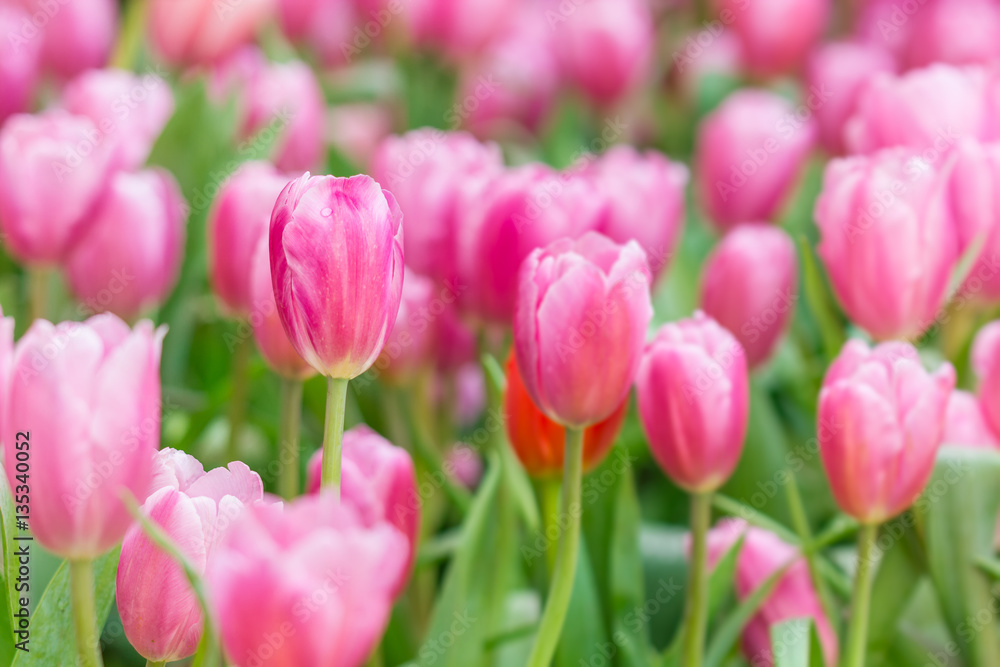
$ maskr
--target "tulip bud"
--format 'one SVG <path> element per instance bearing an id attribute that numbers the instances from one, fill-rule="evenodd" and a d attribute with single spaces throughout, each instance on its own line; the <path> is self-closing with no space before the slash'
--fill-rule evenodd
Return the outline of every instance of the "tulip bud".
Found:
<path id="1" fill-rule="evenodd" d="M 983 144 L 976 140 L 961 139 L 950 160 L 949 193 L 950 209 L 957 234 L 959 257 L 963 256 L 977 243 L 979 251 L 961 288 L 959 298 L 981 302 L 994 303 L 1000 299 L 1000 193 L 1000 143 Z"/>
<path id="2" fill-rule="evenodd" d="M 944 364 L 932 375 L 924 371 L 915 348 L 906 343 L 885 343 L 872 349 L 859 340 L 850 340 L 828 370 L 819 396 L 818 423 L 833 425 L 819 431 L 820 452 L 835 499 L 842 510 L 865 525 L 881 523 L 901 513 L 914 502 L 929 480 L 943 433 L 947 403 L 955 384 L 955 373 L 950 364 Z"/>
<path id="3" fill-rule="evenodd" d="M 92 209 L 102 192 L 111 167 L 111 151 L 100 141 L 98 130 L 89 119 L 54 110 L 37 115 L 17 115 L 8 119 L 0 130 L 0 221 L 8 250 L 19 261 L 32 264 L 49 264 L 62 260 L 72 244 L 85 230 Z"/>
<path id="4" fill-rule="evenodd" d="M 1000 7 L 990 0 L 949 0 L 928 3 L 913 14 L 912 21 L 903 50 L 903 58 L 909 68 L 920 68 L 940 62 L 954 65 L 975 64 L 990 65 L 1000 59 Z"/>
<path id="5" fill-rule="evenodd" d="M 477 55 L 508 26 L 521 0 L 424 0 L 412 3 L 407 16 L 414 41 L 419 45 L 434 47 L 459 60 Z M 362 4 L 371 4 L 363 0 Z"/>
<path id="6" fill-rule="evenodd" d="M 160 429 L 159 359 L 165 328 L 154 330 L 150 321 L 142 321 L 132 330 L 114 315 L 103 314 L 82 322 L 66 322 L 56 325 L 37 319 L 15 348 L 2 414 L 7 474 L 12 488 L 23 482 L 17 481 L 20 447 L 15 447 L 17 433 L 30 433 L 31 527 L 34 537 L 48 550 L 66 559 L 94 559 L 121 540 L 132 521 L 121 497 L 127 491 L 143 503 L 149 490 L 151 460 L 159 445 Z"/>
<path id="7" fill-rule="evenodd" d="M 763 75 L 776 75 L 801 69 L 811 48 L 819 41 L 826 28 L 832 5 L 831 0 L 755 0 L 751 2 L 744 0 L 719 0 L 720 17 L 738 37 L 741 43 L 743 58 L 748 71 Z"/>
<path id="8" fill-rule="evenodd" d="M 955 389 L 952 393 L 947 403 L 944 429 L 942 440 L 945 444 L 992 448 L 1000 449 L 1000 441 L 987 422 L 978 397 L 969 392 Z"/>
<path id="9" fill-rule="evenodd" d="M 286 171 L 303 171 L 317 167 L 322 162 L 324 145 L 323 132 L 325 101 L 317 79 L 311 68 L 300 60 L 268 65 L 249 87 L 249 94 L 247 115 L 244 121 L 244 137 L 253 137 L 256 133 L 270 130 L 278 133 L 280 137 L 274 147 L 274 163 L 280 169 Z"/>
<path id="10" fill-rule="evenodd" d="M 875 154 L 831 161 L 826 168 L 821 195 L 817 201 L 815 215 L 821 236 L 818 252 L 828 272 L 833 289 L 848 317 L 878 340 L 916 337 L 933 323 L 946 298 L 949 279 L 958 258 L 956 229 L 947 207 L 947 176 L 906 149 L 892 149 Z"/>
<path id="11" fill-rule="evenodd" d="M 704 268 L 701 296 L 701 307 L 704 312 L 731 332 L 743 347 L 750 367 L 756 367 L 769 359 L 786 328 L 797 298 L 797 260 L 794 244 L 789 236 L 781 229 L 763 224 L 745 224 L 737 227 L 724 237 L 713 251 Z"/>
<path id="12" fill-rule="evenodd" d="M 686 102 L 692 105 L 698 104 L 701 98 L 700 94 L 707 83 L 711 83 L 711 76 L 737 79 L 742 71 L 741 54 L 741 44 L 731 30 L 722 29 L 715 32 L 709 32 L 712 28 L 706 27 L 697 32 L 687 35 L 677 46 L 673 54 L 674 67 L 672 73 L 676 75 L 678 88 Z M 713 36 L 709 43 L 703 35 Z"/>
<path id="13" fill-rule="evenodd" d="M 208 65 L 219 61 L 236 51 L 239 47 L 252 41 L 256 33 L 270 17 L 273 9 L 274 0 L 244 0 L 222 3 L 218 0 L 151 0 L 148 15 L 149 37 L 157 53 L 166 61 L 177 66 Z"/>
<path id="14" fill-rule="evenodd" d="M 515 355 L 511 354 L 507 363 L 507 389 L 504 400 L 507 435 L 512 447 L 528 474 L 535 478 L 558 477 L 563 471 L 565 444 L 565 428 L 545 416 L 533 402 L 518 370 Z M 623 423 L 627 411 L 628 401 L 626 397 L 608 418 L 589 427 L 584 431 L 583 456 L 584 471 L 588 471 L 600 464 L 611 449 Z"/>
<path id="15" fill-rule="evenodd" d="M 263 500 L 263 486 L 260 477 L 239 460 L 206 473 L 198 460 L 182 451 L 166 448 L 154 455 L 153 491 L 142 507 L 143 513 L 164 531 L 199 573 L 203 574 L 219 542 L 246 507 Z M 198 601 L 181 567 L 149 539 L 138 524 L 132 524 L 123 541 L 117 577 L 116 600 L 126 637 L 141 655 L 151 662 L 169 662 L 182 659 L 194 654 L 202 634 L 202 615 Z"/>
<path id="16" fill-rule="evenodd" d="M 744 90 L 732 94 L 704 120 L 698 131 L 696 153 L 696 177 L 702 201 L 712 221 L 722 231 L 741 222 L 774 219 L 790 192 L 814 142 L 815 122 L 811 116 L 801 121 L 791 103 L 772 93 L 755 90 Z"/>
<path id="17" fill-rule="evenodd" d="M 582 428 L 608 419 L 627 397 L 638 367 L 647 328 L 652 317 L 649 289 L 651 278 L 643 251 L 634 241 L 620 247 L 599 234 L 591 232 L 576 240 L 563 239 L 531 253 L 521 266 L 514 329 L 514 346 L 525 387 L 536 405 L 550 418 L 564 426 Z"/>
<path id="18" fill-rule="evenodd" d="M 270 217 L 280 193 L 289 181 L 289 177 L 278 172 L 271 164 L 264 162 L 247 162 L 220 187 L 220 191 L 208 218 L 208 236 L 210 263 L 210 275 L 213 289 L 220 300 L 232 313 L 243 314 L 248 313 L 255 308 L 251 291 L 250 269 L 254 252 L 262 238 L 266 238 Z"/>
<path id="19" fill-rule="evenodd" d="M 639 413 L 652 453 L 669 478 L 690 493 L 715 491 L 730 477 L 740 458 L 747 426 L 748 404 L 748 371 L 744 350 L 732 335 L 703 313 L 698 312 L 690 319 L 664 325 L 647 348 L 641 363 L 636 383 Z"/>
<path id="20" fill-rule="evenodd" d="M 329 128 L 327 135 L 332 146 L 338 150 L 349 160 L 358 165 L 366 166 L 371 163 L 381 143 L 391 134 L 393 122 L 391 110 L 384 105 L 361 102 L 337 105 L 326 110 L 326 122 Z"/>
<path id="21" fill-rule="evenodd" d="M 399 308 L 403 278 L 403 241 L 402 214 L 392 195 L 367 176 L 344 178 L 325 176 L 311 177 L 308 173 L 284 187 L 271 215 L 269 242 L 272 283 L 281 321 L 294 347 L 307 362 L 328 378 L 352 379 L 372 366 L 387 340 Z"/>
<path id="22" fill-rule="evenodd" d="M 434 281 L 409 270 L 404 277 L 400 305 L 395 322 L 385 346 L 374 365 L 375 373 L 382 379 L 394 384 L 404 384 L 412 379 L 423 368 L 430 365 L 435 333 L 433 307 L 444 309 L 445 303 L 437 297 L 436 287 Z"/>
<path id="23" fill-rule="evenodd" d="M 975 339 L 972 352 L 972 365 L 980 381 L 979 394 L 979 400 L 983 415 L 994 433 L 1000 438 L 1000 322 L 992 322 L 981 329 Z"/>
<path id="24" fill-rule="evenodd" d="M 8 36 L 7 43 L 0 45 L 0 88 L 5 92 L 0 98 L 0 126 L 8 116 L 28 110 L 32 99 L 39 76 L 41 43 L 38 39 L 17 39 L 18 31 L 26 25 L 31 26 L 29 14 L 16 6 L 2 5 L 0 9 L 0 34 Z"/>
<path id="25" fill-rule="evenodd" d="M 447 453 L 443 466 L 446 473 L 450 474 L 457 483 L 470 490 L 475 490 L 483 476 L 483 465 L 482 458 L 473 447 L 462 444 L 456 444 Z"/>
<path id="26" fill-rule="evenodd" d="M 41 39 L 41 63 L 43 68 L 63 80 L 69 79 L 88 69 L 103 67 L 108 61 L 117 33 L 117 23 L 118 3 L 114 0 L 76 0 L 51 4 L 34 0 L 15 0 L 6 4 L 20 5 L 30 16 L 17 27 L 15 32 L 5 33 L 5 39 L 17 48 L 25 48 L 26 42 Z"/>

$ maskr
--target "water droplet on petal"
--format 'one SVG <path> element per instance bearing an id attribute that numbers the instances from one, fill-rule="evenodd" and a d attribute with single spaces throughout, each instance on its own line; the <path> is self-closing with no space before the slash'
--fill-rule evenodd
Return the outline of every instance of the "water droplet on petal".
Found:
<path id="1" fill-rule="evenodd" d="M 325 217 L 329 217 L 332 213 L 332 209 L 329 207 L 327 207 L 322 209 L 321 214 Z"/>

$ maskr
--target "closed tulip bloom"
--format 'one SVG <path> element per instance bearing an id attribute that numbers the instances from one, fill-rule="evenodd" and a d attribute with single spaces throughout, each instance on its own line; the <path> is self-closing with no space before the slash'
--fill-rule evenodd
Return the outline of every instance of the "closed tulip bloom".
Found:
<path id="1" fill-rule="evenodd" d="M 104 69 L 87 71 L 71 81 L 64 89 L 62 95 L 62 106 L 72 113 L 90 118 L 101 133 L 102 141 L 114 143 L 118 154 L 116 162 L 122 169 L 135 169 L 144 165 L 154 144 L 174 111 L 174 98 L 168 83 L 154 74 L 139 76 L 125 70 Z"/>
<path id="2" fill-rule="evenodd" d="M 729 478 L 740 458 L 747 426 L 748 404 L 748 372 L 745 354 L 739 343 L 729 332 L 703 313 L 697 312 L 692 318 L 663 326 L 646 349 L 636 381 L 639 414 L 653 455 L 671 480 L 692 494 L 715 491 Z"/>
<path id="3" fill-rule="evenodd" d="M 164 170 L 152 169 L 135 173 L 119 172 L 112 176 L 88 226 L 88 230 L 69 252 L 64 267 L 69 286 L 78 299 L 92 312 L 110 311 L 128 320 L 163 301 L 174 285 L 181 263 L 185 233 L 186 205 L 174 178 Z"/>
<path id="4" fill-rule="evenodd" d="M 735 228 L 721 240 L 708 259 L 703 273 L 700 302 L 702 310 L 734 335 L 745 350 L 748 364 L 752 368 L 768 360 L 785 331 L 797 298 L 797 259 L 793 241 L 783 230 L 764 224 L 744 224 Z"/>
<path id="5" fill-rule="evenodd" d="M 91 210 L 102 193 L 111 164 L 111 154 L 98 139 L 98 131 L 89 119 L 57 110 L 37 115 L 17 115 L 8 119 L 0 130 L 0 223 L 8 250 L 19 261 L 31 264 L 52 264 L 62 260 L 71 246 L 85 230 Z"/>
<path id="6" fill-rule="evenodd" d="M 366 660 L 383 633 L 393 602 L 393 593 L 410 555 L 406 539 L 395 527 L 385 523 L 367 526 L 354 508 L 325 494 L 300 498 L 282 507 L 259 504 L 247 509 L 219 545 L 209 565 L 206 579 L 228 658 L 237 667 L 280 667 L 288 665 L 308 665 L 316 667 L 359 667 Z"/>
<path id="7" fill-rule="evenodd" d="M 835 499 L 842 510 L 864 524 L 877 524 L 896 516 L 912 504 L 928 483 L 943 434 L 947 404 L 955 383 L 954 368 L 945 363 L 932 375 L 923 369 L 916 350 L 908 343 L 885 343 L 872 349 L 857 339 L 848 342 L 827 372 L 819 398 L 818 423 L 836 425 L 819 431 L 820 453 Z"/>
<path id="8" fill-rule="evenodd" d="M 1000 143 L 982 143 L 976 140 L 961 139 L 955 149 L 950 163 L 949 190 L 950 209 L 957 235 L 959 256 L 963 256 L 974 244 L 978 244 L 979 251 L 961 289 L 961 297 L 977 302 L 996 303 L 1000 297 L 1000 214 Z"/>
<path id="9" fill-rule="evenodd" d="M 470 177 L 498 173 L 503 165 L 500 148 L 494 143 L 481 143 L 468 134 L 426 128 L 411 131 L 401 136 L 389 136 L 381 143 L 372 160 L 372 176 L 395 196 L 406 221 L 405 255 L 407 266 L 419 273 L 438 280 L 445 280 L 453 276 L 456 257 L 455 238 L 460 194 Z"/>
<path id="10" fill-rule="evenodd" d="M 757 90 L 743 90 L 732 94 L 704 120 L 699 129 L 696 144 L 696 180 L 702 202 L 717 228 L 725 230 L 741 222 L 774 219 L 793 187 L 815 140 L 815 121 L 811 116 L 804 121 L 797 120 L 793 104 L 773 93 Z"/>
<path id="11" fill-rule="evenodd" d="M 256 33 L 271 16 L 274 9 L 274 0 L 243 0 L 237 3 L 220 5 L 214 0 L 151 0 L 147 23 L 150 39 L 157 54 L 170 64 L 181 67 L 213 64 L 234 52 L 241 46 L 252 41 Z"/>
<path id="12" fill-rule="evenodd" d="M 355 164 L 366 167 L 371 163 L 380 145 L 392 133 L 393 119 L 391 110 L 384 104 L 360 102 L 338 105 L 326 109 L 327 136 L 332 146 Z"/>
<path id="13" fill-rule="evenodd" d="M 908 67 L 915 68 L 927 66 L 937 62 L 957 65 L 970 64 L 992 64 L 1000 60 L 1000 7 L 990 0 L 939 0 L 928 3 L 912 16 L 912 22 L 903 51 L 903 59 Z"/>
<path id="14" fill-rule="evenodd" d="M 952 393 L 947 405 L 944 429 L 942 440 L 944 444 L 994 448 L 1000 449 L 1000 440 L 987 422 L 978 397 L 970 392 L 955 389 Z"/>
<path id="15" fill-rule="evenodd" d="M 957 233 L 947 205 L 947 176 L 906 149 L 894 149 L 869 155 L 831 161 L 826 168 L 821 194 L 816 204 L 815 217 L 822 237 L 818 251 L 830 277 L 833 289 L 849 318 L 878 340 L 915 337 L 932 324 L 946 299 L 949 280 L 957 260 Z"/>
<path id="16" fill-rule="evenodd" d="M 995 434 L 1000 438 L 1000 322 L 992 322 L 981 329 L 974 340 L 972 355 L 972 364 L 980 383 L 978 396 L 983 415 Z"/>
<path id="17" fill-rule="evenodd" d="M 143 514 L 162 529 L 201 575 L 204 571 L 218 544 L 246 506 L 263 501 L 263 486 L 260 477 L 239 460 L 206 473 L 198 460 L 181 451 L 168 448 L 158 451 L 154 458 L 152 492 L 142 507 Z M 138 524 L 133 524 L 124 537 L 117 575 L 116 600 L 126 637 L 139 654 L 152 662 L 169 662 L 182 659 L 194 654 L 202 634 L 202 615 L 198 601 L 181 567 L 149 539 Z"/>
<path id="18" fill-rule="evenodd" d="M 444 290 L 439 290 L 433 281 L 412 271 L 407 271 L 403 282 L 401 302 L 394 325 L 385 346 L 374 365 L 378 377 L 391 383 L 400 384 L 411 380 L 422 369 L 430 366 L 433 361 L 434 339 L 440 326 L 435 313 L 441 313 L 447 306 L 446 299 L 454 303 L 455 295 Z"/>
<path id="19" fill-rule="evenodd" d="M 512 447 L 528 474 L 537 478 L 558 478 L 563 472 L 565 448 L 565 428 L 543 414 L 532 400 L 518 369 L 515 355 L 511 353 L 507 363 L 507 388 L 504 400 L 506 431 Z M 583 471 L 591 470 L 603 461 L 613 445 L 623 423 L 627 410 L 628 402 L 627 396 L 607 419 L 589 426 L 585 431 L 583 445 Z"/>
<path id="20" fill-rule="evenodd" d="M 638 369 L 647 328 L 652 317 L 650 294 L 651 278 L 644 253 L 635 241 L 619 246 L 602 235 L 591 232 L 577 240 L 563 239 L 531 253 L 520 269 L 517 306 L 514 322 L 514 347 L 524 384 L 534 403 L 550 418 L 564 426 L 582 428 L 608 419 L 619 407 L 628 394 Z"/>
<path id="21" fill-rule="evenodd" d="M 38 39 L 18 41 L 10 39 L 0 46 L 0 88 L 5 92 L 0 98 L 0 125 L 10 115 L 28 110 L 39 76 L 41 43 Z M 14 35 L 26 25 L 31 25 L 29 13 L 14 5 L 2 5 L 0 9 L 0 34 Z"/>
<path id="22" fill-rule="evenodd" d="M 847 150 L 844 134 L 846 124 L 857 108 L 858 102 L 866 84 L 876 73 L 891 73 L 895 71 L 895 62 L 891 54 L 882 47 L 856 42 L 835 42 L 822 45 L 814 51 L 809 61 L 808 72 L 809 94 L 815 94 L 816 105 L 811 109 L 817 122 L 819 141 L 828 152 L 835 155 L 843 154 Z"/>
<path id="23" fill-rule="evenodd" d="M 211 281 L 214 292 L 227 309 L 236 314 L 248 313 L 254 308 L 250 271 L 253 255 L 261 239 L 266 238 L 271 214 L 280 193 L 290 179 L 276 170 L 269 162 L 247 162 L 221 186 L 208 218 L 208 233 Z"/>
<path id="24" fill-rule="evenodd" d="M 417 0 L 408 10 L 409 27 L 416 43 L 437 48 L 454 58 L 460 59 L 478 54 L 508 26 L 522 0 Z M 363 0 L 362 4 L 372 4 Z"/>
<path id="25" fill-rule="evenodd" d="M 741 43 L 743 60 L 748 70 L 761 75 L 774 75 L 801 70 L 812 47 L 819 41 L 827 26 L 832 4 L 829 0 L 758 0 L 750 3 L 745 0 L 720 0 L 718 4 L 722 21 L 737 35 Z"/>
<path id="26" fill-rule="evenodd" d="M 342 502 L 352 507 L 368 526 L 384 522 L 396 527 L 407 538 L 409 558 L 391 594 L 396 598 L 405 587 L 416 553 L 416 546 L 419 535 L 421 499 L 418 495 L 415 468 L 408 451 L 394 445 L 367 426 L 361 425 L 345 431 L 343 445 Z M 320 493 L 320 475 L 322 463 L 322 451 L 318 450 L 309 461 L 307 489 L 310 494 Z"/>
<path id="27" fill-rule="evenodd" d="M 69 79 L 88 69 L 103 67 L 108 61 L 117 33 L 118 3 L 113 0 L 77 0 L 61 3 L 56 7 L 42 4 L 34 0 L 15 0 L 6 4 L 18 5 L 32 16 L 17 27 L 17 33 L 7 33 L 10 43 L 22 47 L 27 42 L 41 39 L 41 62 L 44 69 L 62 80 Z"/>
<path id="28" fill-rule="evenodd" d="M 740 41 L 731 30 L 723 29 L 716 34 L 710 43 L 704 45 L 698 42 L 705 28 L 684 36 L 677 46 L 673 56 L 674 64 L 673 72 L 677 75 L 677 86 L 685 101 L 693 105 L 699 102 L 701 91 L 707 83 L 711 84 L 712 78 L 722 76 L 732 79 L 739 77 L 742 70 Z"/>
<path id="29" fill-rule="evenodd" d="M 25 431 L 31 432 L 31 527 L 34 537 L 48 550 L 66 559 L 94 559 L 121 540 L 132 521 L 120 495 L 127 491 L 143 502 L 149 491 L 151 460 L 159 445 L 160 403 L 159 361 L 164 328 L 154 330 L 150 321 L 142 321 L 132 330 L 114 315 L 102 314 L 83 322 L 66 322 L 56 325 L 37 319 L 14 350 L 3 420 L 7 475 L 13 489 L 16 483 L 15 433 Z"/>
<path id="30" fill-rule="evenodd" d="M 368 176 L 337 178 L 330 176 L 311 177 L 308 173 L 284 187 L 272 213 L 269 236 L 272 284 L 281 320 L 294 347 L 308 363 L 329 378 L 352 379 L 371 367 L 382 349 L 394 324 L 400 303 L 404 270 L 402 214 L 393 196 Z"/>

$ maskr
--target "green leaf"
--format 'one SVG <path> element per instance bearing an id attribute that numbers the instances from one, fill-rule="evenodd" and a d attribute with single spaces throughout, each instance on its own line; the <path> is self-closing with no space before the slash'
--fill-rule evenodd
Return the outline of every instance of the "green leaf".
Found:
<path id="1" fill-rule="evenodd" d="M 682 587 L 687 578 L 688 565 L 685 550 L 686 529 L 676 527 L 642 523 L 640 527 L 639 543 L 645 583 L 645 600 L 654 600 L 658 603 L 647 610 L 644 603 L 627 621 L 640 623 L 647 627 L 650 640 L 654 648 L 659 651 L 665 650 L 679 633 L 684 607 L 683 589 L 677 590 L 677 583 Z"/>
<path id="2" fill-rule="evenodd" d="M 31 634 L 29 652 L 18 651 L 13 662 L 13 667 L 74 667 L 78 664 L 77 648 L 73 636 L 73 620 L 68 562 L 64 561 L 42 594 L 30 622 Z M 120 548 L 116 549 L 94 560 L 95 600 L 97 627 L 102 629 L 114 599 L 116 579 Z"/>
<path id="3" fill-rule="evenodd" d="M 577 567 L 568 610 L 553 663 L 557 667 L 576 667 L 580 664 L 589 664 L 600 656 L 610 661 L 618 652 L 618 648 L 608 637 L 605 628 L 601 604 L 586 544 L 581 541 Z"/>
<path id="4" fill-rule="evenodd" d="M 708 618 L 715 618 L 729 594 L 733 592 L 735 573 L 739 554 L 745 539 L 745 535 L 741 535 L 738 539 L 716 563 L 709 576 Z"/>
<path id="5" fill-rule="evenodd" d="M 773 653 L 775 667 L 826 667 L 821 643 L 815 626 L 810 618 L 799 618 L 772 625 L 770 629 L 771 645 Z"/>
<path id="6" fill-rule="evenodd" d="M 816 259 L 813 249 L 805 236 L 800 236 L 799 241 L 801 262 L 806 303 L 813 314 L 819 326 L 827 359 L 834 359 L 847 339 L 837 310 Z"/>
<path id="7" fill-rule="evenodd" d="M 899 634 L 899 620 L 908 607 L 917 588 L 916 583 L 926 572 L 916 552 L 919 547 L 913 526 L 907 525 L 907 517 L 912 518 L 913 514 L 907 513 L 900 518 L 882 525 L 878 544 L 885 545 L 888 541 L 890 545 L 884 552 L 873 583 L 868 634 L 866 663 L 874 665 L 886 663 Z"/>

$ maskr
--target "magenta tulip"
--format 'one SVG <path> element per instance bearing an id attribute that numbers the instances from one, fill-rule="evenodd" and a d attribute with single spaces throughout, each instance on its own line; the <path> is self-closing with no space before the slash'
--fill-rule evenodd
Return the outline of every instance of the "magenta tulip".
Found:
<path id="1" fill-rule="evenodd" d="M 251 41 L 257 32 L 272 15 L 274 0 L 151 0 L 148 12 L 148 28 L 150 40 L 158 55 L 175 66 L 208 65 L 219 61 Z"/>
<path id="2" fill-rule="evenodd" d="M 121 540 L 132 520 L 120 496 L 127 491 L 143 502 L 149 490 L 152 457 L 159 445 L 160 429 L 159 359 L 164 329 L 154 330 L 151 323 L 143 320 L 132 330 L 115 316 L 104 313 L 82 323 L 66 322 L 56 325 L 37 319 L 14 349 L 11 369 L 2 412 L 7 473 L 12 489 L 22 482 L 17 480 L 20 433 L 29 433 L 31 503 L 29 524 L 36 539 L 48 550 L 67 559 L 93 559 Z"/>
<path id="3" fill-rule="evenodd" d="M 942 443 L 949 444 L 1000 449 L 1000 439 L 987 422 L 979 398 L 970 392 L 955 389 L 952 393 L 947 405 Z"/>
<path id="4" fill-rule="evenodd" d="M 165 170 L 153 169 L 135 173 L 120 172 L 112 176 L 88 226 L 88 230 L 69 252 L 64 266 L 70 288 L 89 312 L 110 311 L 125 319 L 131 319 L 163 301 L 173 287 L 180 267 L 185 231 L 186 206 L 175 179 Z"/>
<path id="5" fill-rule="evenodd" d="M 402 214 L 392 195 L 367 176 L 343 178 L 305 175 L 284 187 L 272 213 L 269 238 L 272 283 L 281 321 L 294 347 L 307 362 L 328 378 L 349 379 L 360 375 L 373 364 L 387 340 L 399 308 L 403 278 L 403 241 Z"/>
<path id="6" fill-rule="evenodd" d="M 394 527 L 384 522 L 368 526 L 353 506 L 339 504 L 328 494 L 303 497 L 283 507 L 259 504 L 248 509 L 227 534 L 211 560 L 206 578 L 229 660 L 237 667 L 279 667 L 287 665 L 309 665 L 315 667 L 360 667 L 377 644 L 389 618 L 394 593 L 410 556 L 406 538 Z"/>
<path id="7" fill-rule="evenodd" d="M 815 215 L 821 236 L 818 252 L 825 265 L 838 299 L 851 320 L 880 340 L 915 337 L 932 325 L 946 298 L 949 279 L 958 258 L 958 241 L 954 223 L 947 206 L 947 176 L 906 149 L 894 149 L 870 155 L 835 160 L 827 165 L 821 194 L 816 204 Z"/>
<path id="8" fill-rule="evenodd" d="M 719 229 L 724 230 L 739 223 L 774 219 L 791 190 L 814 142 L 815 122 L 811 115 L 802 120 L 791 103 L 773 93 L 747 89 L 732 94 L 701 123 L 696 142 L 696 178 L 701 199 L 711 219 Z"/>
<path id="9" fill-rule="evenodd" d="M 260 477 L 241 462 L 231 462 L 227 468 L 217 468 L 206 473 L 198 460 L 184 452 L 167 448 L 156 453 L 153 466 L 152 492 L 142 507 L 143 513 L 163 530 L 200 574 L 204 573 L 217 545 L 246 507 L 263 500 L 263 486 Z M 194 654 L 202 634 L 202 616 L 198 601 L 181 567 L 149 539 L 137 523 L 125 534 L 118 568 L 116 594 L 117 606 L 126 636 L 137 652 L 151 662 L 169 662 L 182 659 Z"/>
<path id="10" fill-rule="evenodd" d="M 562 239 L 531 253 L 520 269 L 516 312 L 514 320 L 514 347 L 524 383 L 535 404 L 551 419 L 565 426 L 579 429 L 603 420 L 612 414 L 627 396 L 639 365 L 646 331 L 652 316 L 650 293 L 651 277 L 644 253 L 635 241 L 621 246 L 592 231 L 577 240 Z"/>
<path id="11" fill-rule="evenodd" d="M 995 434 L 1000 438 L 1000 322 L 992 322 L 981 329 L 975 339 L 972 352 L 972 365 L 980 381 L 979 394 L 979 400 L 984 417 Z"/>
<path id="12" fill-rule="evenodd" d="M 825 30 L 831 11 L 832 0 L 721 0 L 717 3 L 719 8 L 719 19 L 737 35 L 741 43 L 743 60 L 748 70 L 761 75 L 773 75 L 798 71 L 802 68 L 811 49 L 820 39 Z"/>
<path id="13" fill-rule="evenodd" d="M 908 67 L 917 68 L 940 62 L 957 65 L 972 64 L 992 64 L 1000 60 L 1000 6 L 991 0 L 939 0 L 929 2 L 913 15 L 903 52 L 904 61 Z"/>
<path id="14" fill-rule="evenodd" d="M 13 40 L 8 38 L 0 47 L 0 88 L 5 92 L 0 98 L 0 126 L 8 116 L 29 110 L 39 76 L 41 41 L 36 39 Z M 0 5 L 0 34 L 9 36 L 14 35 L 26 25 L 31 26 L 29 13 L 14 5 Z"/>
<path id="15" fill-rule="evenodd" d="M 478 54 L 508 26 L 522 0 L 420 0 L 413 3 L 405 10 L 413 38 L 417 44 L 436 48 L 458 60 Z M 365 5 L 374 4 L 369 0 L 362 0 L 360 4 Z M 388 7 L 391 13 L 393 4 L 389 2 Z M 395 13 L 401 13 L 398 8 Z"/>
<path id="16" fill-rule="evenodd" d="M 836 425 L 819 431 L 820 453 L 835 499 L 842 510 L 864 524 L 877 524 L 898 515 L 912 504 L 928 482 L 943 434 L 947 404 L 955 383 L 954 368 L 945 363 L 933 375 L 924 370 L 915 349 L 907 343 L 885 343 L 872 349 L 859 340 L 850 340 L 828 370 L 819 396 L 818 423 Z"/>
<path id="17" fill-rule="evenodd" d="M 729 478 L 740 458 L 747 426 L 748 404 L 748 372 L 745 354 L 738 341 L 727 331 L 702 312 L 690 319 L 664 325 L 647 348 L 640 366 L 636 383 L 639 413 L 652 453 L 669 478 L 687 491 L 698 494 L 716 490 Z"/>
<path id="18" fill-rule="evenodd" d="M 25 45 L 32 40 L 41 40 L 41 61 L 44 69 L 61 79 L 67 80 L 88 69 L 103 67 L 108 61 L 117 33 L 118 3 L 114 0 L 75 0 L 53 4 L 40 2 L 36 0 L 13 0 L 7 4 L 18 5 L 31 16 L 20 23 L 15 30 L 5 34 L 4 40 L 16 48 L 29 48 Z"/>
<path id="19" fill-rule="evenodd" d="M 798 297 L 797 286 L 797 261 L 794 243 L 782 229 L 763 224 L 745 224 L 737 227 L 724 237 L 713 251 L 704 268 L 701 292 L 701 307 L 704 312 L 731 332 L 743 346 L 750 368 L 758 366 L 769 359 L 786 328 Z"/>

